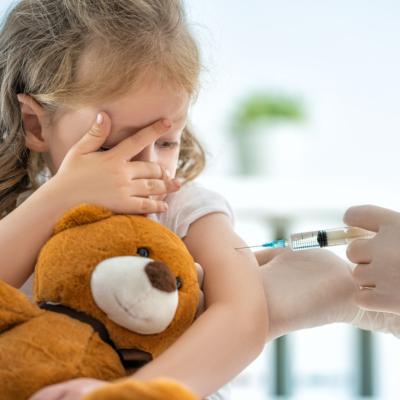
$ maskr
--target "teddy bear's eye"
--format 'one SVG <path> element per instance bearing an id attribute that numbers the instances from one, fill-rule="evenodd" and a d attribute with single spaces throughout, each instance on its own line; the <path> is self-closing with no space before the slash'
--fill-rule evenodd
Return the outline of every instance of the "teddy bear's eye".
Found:
<path id="1" fill-rule="evenodd" d="M 149 249 L 144 247 L 141 247 L 137 249 L 137 254 L 141 256 L 142 257 L 148 258 L 150 254 L 150 253 Z"/>
<path id="2" fill-rule="evenodd" d="M 176 277 L 176 284 L 178 291 L 182 286 L 182 281 L 180 277 Z"/>

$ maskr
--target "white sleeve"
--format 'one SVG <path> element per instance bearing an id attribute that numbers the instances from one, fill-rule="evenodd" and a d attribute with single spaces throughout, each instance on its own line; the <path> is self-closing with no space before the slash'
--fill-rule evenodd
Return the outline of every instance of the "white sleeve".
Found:
<path id="1" fill-rule="evenodd" d="M 209 396 L 205 399 L 203 400 L 227 400 L 231 399 L 232 395 L 231 392 L 231 385 L 232 384 L 228 383 L 220 389 L 215 393 Z"/>
<path id="2" fill-rule="evenodd" d="M 400 315 L 398 315 L 386 312 L 380 312 L 368 311 L 360 309 L 358 313 L 354 319 L 351 323 L 361 329 L 380 332 L 388 333 L 400 338 Z"/>
<path id="3" fill-rule="evenodd" d="M 166 220 L 162 222 L 177 234 L 179 237 L 184 238 L 187 234 L 190 225 L 203 216 L 213 213 L 223 213 L 227 215 L 233 224 L 234 220 L 233 212 L 230 206 L 223 196 L 215 192 L 193 183 L 188 183 L 182 187 L 179 191 L 175 193 L 168 199 L 169 211 L 166 216 Z"/>

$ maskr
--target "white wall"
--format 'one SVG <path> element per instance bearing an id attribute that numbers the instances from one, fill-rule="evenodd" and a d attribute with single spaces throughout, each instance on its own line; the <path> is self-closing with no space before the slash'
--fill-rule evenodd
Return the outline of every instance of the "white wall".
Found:
<path id="1" fill-rule="evenodd" d="M 289 1 L 251 0 L 246 1 L 218 0 L 210 1 L 186 0 L 187 10 L 197 35 L 200 39 L 207 72 L 204 77 L 203 91 L 193 111 L 193 119 L 200 135 L 215 156 L 211 161 L 210 174 L 228 172 L 232 161 L 228 151 L 230 139 L 226 128 L 229 113 L 242 95 L 255 88 L 280 89 L 303 97 L 308 107 L 309 121 L 305 129 L 302 168 L 294 168 L 294 177 L 361 177 L 396 179 L 400 171 L 399 149 L 400 145 L 400 77 L 399 25 L 400 3 L 393 0 L 370 1 L 354 0 L 339 0 L 319 2 L 308 0 Z"/>

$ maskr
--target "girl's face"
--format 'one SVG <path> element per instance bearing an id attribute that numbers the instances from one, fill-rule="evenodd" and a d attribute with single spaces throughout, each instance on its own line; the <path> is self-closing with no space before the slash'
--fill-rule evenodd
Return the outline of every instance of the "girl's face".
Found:
<path id="1" fill-rule="evenodd" d="M 130 91 L 118 99 L 108 102 L 99 102 L 94 106 L 78 109 L 66 108 L 58 110 L 53 119 L 53 123 L 42 130 L 43 139 L 47 142 L 48 151 L 45 157 L 52 175 L 56 173 L 69 149 L 90 129 L 96 118 L 97 113 L 103 111 L 107 113 L 111 119 L 111 133 L 102 147 L 111 148 L 127 137 L 133 135 L 141 129 L 163 118 L 169 119 L 172 124 L 171 128 L 155 142 L 146 147 L 138 154 L 132 157 L 133 161 L 137 160 L 154 162 L 168 169 L 173 177 L 176 173 L 182 132 L 186 124 L 190 97 L 186 91 L 173 89 L 168 87 L 161 87 L 155 84 L 147 84 L 140 88 Z"/>

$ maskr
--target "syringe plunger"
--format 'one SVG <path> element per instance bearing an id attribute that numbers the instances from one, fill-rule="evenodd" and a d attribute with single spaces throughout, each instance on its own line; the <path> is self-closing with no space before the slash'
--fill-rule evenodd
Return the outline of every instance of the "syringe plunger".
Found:
<path id="1" fill-rule="evenodd" d="M 341 227 L 343 228 L 338 228 L 323 230 L 304 232 L 292 234 L 289 239 L 288 244 L 293 250 L 301 250 L 315 248 L 319 248 L 338 245 L 344 245 L 350 243 L 352 240 L 360 238 L 367 238 L 373 236 L 373 233 L 360 228 L 352 227 Z"/>

